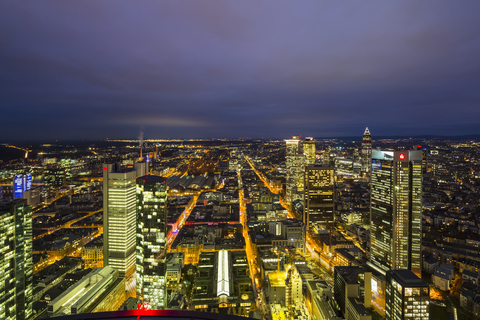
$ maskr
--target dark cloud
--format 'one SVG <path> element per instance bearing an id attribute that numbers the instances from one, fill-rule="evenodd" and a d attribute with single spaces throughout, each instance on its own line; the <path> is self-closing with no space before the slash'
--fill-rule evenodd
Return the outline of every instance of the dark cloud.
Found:
<path id="1" fill-rule="evenodd" d="M 287 137 L 294 133 L 313 136 L 362 135 L 364 126 L 369 126 L 373 135 L 424 134 L 459 134 L 480 133 L 480 35 L 479 2 L 424 1 L 366 2 L 317 1 L 301 2 L 280 0 L 256 1 L 211 0 L 207 1 L 153 1 L 131 2 L 114 0 L 109 1 L 48 1 L 25 3 L 4 1 L 0 5 L 0 104 L 3 119 L 0 134 L 4 141 L 13 138 L 135 138 L 141 125 L 145 126 L 145 138 L 201 137 Z M 12 137 L 20 122 L 23 129 Z"/>

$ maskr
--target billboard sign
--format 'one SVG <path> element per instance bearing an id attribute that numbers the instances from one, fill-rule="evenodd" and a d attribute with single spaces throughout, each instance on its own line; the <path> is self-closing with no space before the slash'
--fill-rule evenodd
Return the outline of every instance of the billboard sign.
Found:
<path id="1" fill-rule="evenodd" d="M 16 175 L 14 176 L 13 187 L 13 199 L 22 198 L 23 194 L 23 176 L 21 175 Z"/>
<path id="2" fill-rule="evenodd" d="M 25 191 L 28 190 L 30 190 L 32 185 L 32 176 L 30 173 L 26 175 Z"/>
<path id="3" fill-rule="evenodd" d="M 392 151 L 385 151 L 374 149 L 372 151 L 372 159 L 377 160 L 393 160 L 394 154 L 394 152 Z"/>

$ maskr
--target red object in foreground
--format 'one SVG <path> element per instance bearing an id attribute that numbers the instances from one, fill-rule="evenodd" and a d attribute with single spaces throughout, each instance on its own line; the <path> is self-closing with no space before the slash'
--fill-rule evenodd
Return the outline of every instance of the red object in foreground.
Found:
<path id="1" fill-rule="evenodd" d="M 149 305 L 148 302 L 144 302 L 142 305 L 142 303 L 138 303 L 137 305 L 137 309 L 140 310 L 147 310 L 149 309 Z"/>
<path id="2" fill-rule="evenodd" d="M 404 160 L 405 158 L 405 156 L 402 152 L 399 156 L 400 161 L 401 160 Z"/>
<path id="3" fill-rule="evenodd" d="M 108 171 L 108 167 L 107 167 L 102 168 L 106 171 L 107 169 Z"/>
<path id="4" fill-rule="evenodd" d="M 190 311 L 178 310 L 163 310 L 141 309 L 139 310 L 129 310 L 108 312 L 88 313 L 55 317 L 55 320 L 243 320 L 254 319 L 252 318 L 242 317 L 233 315 L 214 313 Z"/>

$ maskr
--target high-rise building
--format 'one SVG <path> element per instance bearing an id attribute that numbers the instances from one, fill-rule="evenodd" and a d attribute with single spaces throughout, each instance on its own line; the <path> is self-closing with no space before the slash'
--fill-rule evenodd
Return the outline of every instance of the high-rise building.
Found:
<path id="1" fill-rule="evenodd" d="M 345 319 L 371 319 L 371 315 L 367 308 L 370 308 L 372 299 L 371 285 L 372 273 L 365 270 L 364 268 L 356 266 L 338 266 L 334 268 L 334 295 L 337 305 Z"/>
<path id="2" fill-rule="evenodd" d="M 362 151 L 361 149 L 362 159 L 362 170 L 365 174 L 366 173 L 370 172 L 371 168 L 372 150 L 372 141 L 370 133 L 368 127 L 367 127 L 364 132 L 361 145 L 362 145 Z"/>
<path id="3" fill-rule="evenodd" d="M 428 284 L 409 270 L 402 269 L 404 270 L 394 270 L 386 272 L 385 316 L 386 320 L 399 320 L 408 319 L 429 320 L 429 301 L 430 297 Z"/>
<path id="4" fill-rule="evenodd" d="M 422 212 L 422 150 L 400 151 L 389 151 L 373 150 L 372 157 L 371 190 L 371 206 L 370 210 L 371 218 L 371 263 L 378 269 L 384 272 L 395 269 L 408 269 L 421 278 L 421 242 L 422 232 L 421 228 Z"/>
<path id="5" fill-rule="evenodd" d="M 330 166 L 332 161 L 330 153 L 331 151 L 329 145 L 323 153 L 323 157 L 322 162 L 324 166 Z"/>
<path id="6" fill-rule="evenodd" d="M 286 189 L 286 196 L 287 202 L 292 202 L 296 200 L 303 200 L 304 176 L 304 172 L 305 156 L 303 155 L 301 141 L 300 136 L 293 136 L 292 139 L 285 140 L 286 144 L 286 168 L 287 172 Z"/>
<path id="7" fill-rule="evenodd" d="M 134 164 L 134 169 L 124 168 L 117 164 L 105 164 L 103 168 L 103 203 L 104 207 L 103 228 L 104 242 L 103 240 L 104 258 L 104 267 L 109 266 L 119 271 L 119 277 L 125 277 L 128 283 L 130 283 L 129 279 L 134 276 L 136 263 L 136 178 L 140 176 L 144 176 L 146 172 L 146 164 L 140 162 Z"/>
<path id="8" fill-rule="evenodd" d="M 32 208 L 26 204 L 26 200 L 17 200 L 10 202 L 0 202 L 0 238 L 2 241 L 0 248 L 0 319 L 19 320 L 31 319 L 32 315 L 33 295 L 33 263 L 32 240 Z"/>
<path id="9" fill-rule="evenodd" d="M 305 166 L 315 165 L 316 155 L 316 141 L 311 137 L 306 137 L 303 143 L 303 147 L 305 159 Z"/>
<path id="10" fill-rule="evenodd" d="M 166 306 L 166 246 L 167 224 L 167 187 L 165 178 L 157 176 L 147 176 L 137 178 L 137 226 L 136 273 L 137 297 L 150 305 L 151 309 L 164 309 Z"/>
<path id="11" fill-rule="evenodd" d="M 56 188 L 62 187 L 66 182 L 66 169 L 52 168 L 46 168 L 44 172 L 44 178 L 45 186 L 50 186 Z"/>
<path id="12" fill-rule="evenodd" d="M 422 172 L 423 174 L 427 174 L 428 170 L 428 152 L 427 148 L 423 148 L 422 151 Z"/>
<path id="13" fill-rule="evenodd" d="M 335 175 L 333 167 L 308 166 L 310 167 L 306 167 L 305 176 L 304 209 L 303 220 L 307 228 L 323 228 L 327 229 L 334 225 L 334 202 L 335 190 L 334 177 Z"/>

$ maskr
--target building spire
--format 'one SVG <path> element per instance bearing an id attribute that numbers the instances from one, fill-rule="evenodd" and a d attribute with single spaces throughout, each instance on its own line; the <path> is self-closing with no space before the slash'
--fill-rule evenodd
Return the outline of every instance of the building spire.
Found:
<path id="1" fill-rule="evenodd" d="M 366 127 L 364 134 L 365 135 L 370 135 L 370 133 L 368 127 Z"/>

